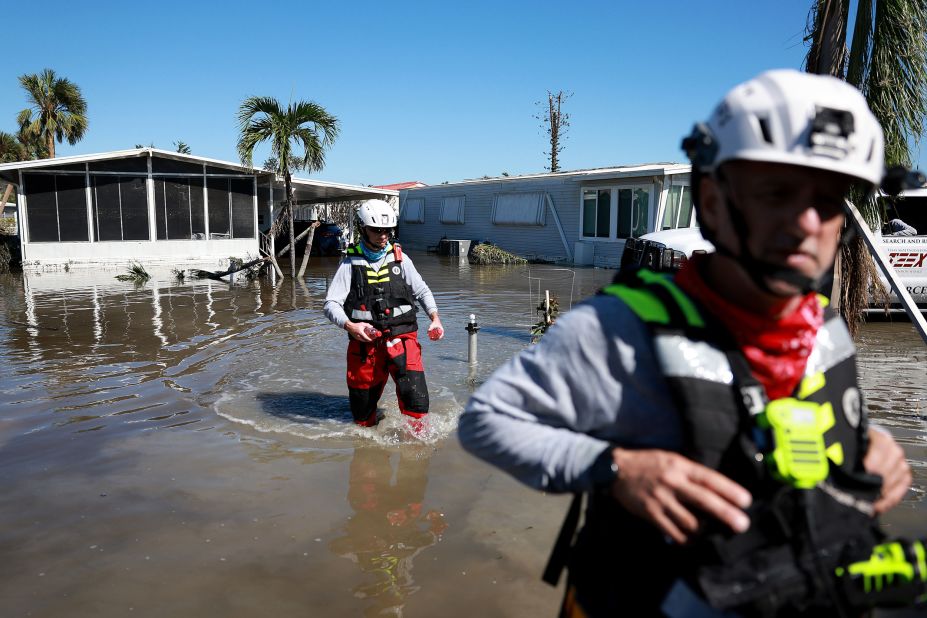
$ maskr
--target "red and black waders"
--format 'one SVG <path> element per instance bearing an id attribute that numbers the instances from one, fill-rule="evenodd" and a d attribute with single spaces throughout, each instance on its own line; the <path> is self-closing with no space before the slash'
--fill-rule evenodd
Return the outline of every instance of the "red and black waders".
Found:
<path id="1" fill-rule="evenodd" d="M 388 331 L 370 343 L 350 339 L 347 355 L 347 380 L 351 410 L 355 424 L 374 427 L 378 421 L 376 413 L 377 404 L 387 381 L 388 376 L 392 376 L 396 389 L 399 408 L 402 414 L 419 419 L 429 412 L 429 400 L 421 354 L 421 347 L 417 339 L 417 331 L 392 336 Z"/>

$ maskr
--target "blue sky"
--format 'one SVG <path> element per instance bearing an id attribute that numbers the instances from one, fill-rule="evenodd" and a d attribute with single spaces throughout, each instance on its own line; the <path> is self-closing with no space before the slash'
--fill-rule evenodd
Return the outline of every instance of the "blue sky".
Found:
<path id="1" fill-rule="evenodd" d="M 811 0 L 624 2 L 328 2 L 187 2 L 89 2 L 79 11 L 75 2 L 42 2 L 42 12 L 55 18 L 37 18 L 35 5 L 17 2 L 5 7 L 4 18 L 14 36 L 5 47 L 0 82 L 6 86 L 0 105 L 0 130 L 14 131 L 16 114 L 27 105 L 16 77 L 49 67 L 80 85 L 88 102 L 90 126 L 86 137 L 75 146 L 60 145 L 58 155 L 93 153 L 131 147 L 140 142 L 171 150 L 175 140 L 188 142 L 194 154 L 236 161 L 237 107 L 249 95 L 315 100 L 339 118 L 342 130 L 318 179 L 370 185 L 418 179 L 430 184 L 489 175 L 543 172 L 547 139 L 534 116 L 548 89 L 573 92 L 564 109 L 572 116 L 561 160 L 563 170 L 683 159 L 678 144 L 695 120 L 704 118 L 725 90 L 767 68 L 800 67 L 806 50 L 802 38 Z M 254 158 L 259 165 L 267 155 L 266 149 Z"/>

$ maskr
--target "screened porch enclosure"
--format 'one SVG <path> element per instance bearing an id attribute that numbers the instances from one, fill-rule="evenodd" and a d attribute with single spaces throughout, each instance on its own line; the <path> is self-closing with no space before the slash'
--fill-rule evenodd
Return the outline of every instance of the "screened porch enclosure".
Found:
<path id="1" fill-rule="evenodd" d="M 27 208 L 24 218 L 30 242 L 186 241 L 237 239 L 255 239 L 256 184 L 254 175 L 201 164 L 195 164 L 154 157 L 149 173 L 147 156 L 22 172 L 22 182 Z"/>
<path id="2" fill-rule="evenodd" d="M 17 217 L 23 269 L 53 270 L 73 266 L 124 266 L 130 263 L 177 265 L 227 266 L 229 258 L 255 259 L 261 252 L 260 233 L 267 231 L 284 201 L 284 181 L 273 173 L 237 163 L 150 148 L 0 164 L 0 179 L 17 186 Z M 399 192 L 324 181 L 292 178 L 295 203 L 299 204 L 324 204 L 376 198 L 396 198 Z"/>

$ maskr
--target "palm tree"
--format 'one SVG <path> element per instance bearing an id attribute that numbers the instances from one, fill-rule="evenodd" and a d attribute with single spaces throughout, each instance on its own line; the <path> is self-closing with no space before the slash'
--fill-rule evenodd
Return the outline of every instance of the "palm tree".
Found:
<path id="1" fill-rule="evenodd" d="M 17 118 L 23 135 L 39 137 L 47 146 L 49 157 L 55 158 L 55 141 L 61 142 L 66 139 L 73 146 L 83 137 L 88 125 L 87 114 L 87 105 L 78 86 L 66 78 L 59 78 L 53 70 L 45 69 L 39 74 L 23 75 L 18 78 L 26 93 L 31 107 L 21 111 Z"/>
<path id="2" fill-rule="evenodd" d="M 26 148 L 20 140 L 15 136 L 4 131 L 0 131 L 0 163 L 8 163 L 20 161 L 27 159 L 27 152 Z"/>
<path id="3" fill-rule="evenodd" d="M 806 29 L 806 39 L 810 44 L 805 64 L 808 72 L 832 75 L 845 80 L 861 90 L 885 134 L 885 157 L 887 166 L 911 164 L 910 145 L 918 141 L 927 116 L 927 0 L 858 0 L 849 49 L 847 43 L 851 0 L 814 0 Z M 870 281 L 878 284 L 874 263 L 861 239 L 857 238 L 842 250 L 835 271 L 835 289 L 839 285 L 838 303 L 842 314 L 855 333 L 868 299 L 867 291 Z M 881 225 L 881 213 L 875 201 L 856 198 L 855 202 L 871 226 Z"/>
<path id="4" fill-rule="evenodd" d="M 0 163 L 7 163 L 21 161 L 27 159 L 27 151 L 25 147 L 16 136 L 6 132 L 0 131 Z M 5 207 L 13 191 L 13 185 L 10 183 L 4 183 L 5 185 L 0 203 L 0 211 Z"/>
<path id="5" fill-rule="evenodd" d="M 186 154 L 191 154 L 191 150 L 189 146 L 181 140 L 177 141 L 173 142 L 177 153 Z"/>
<path id="6" fill-rule="evenodd" d="M 238 115 L 240 130 L 240 136 L 237 147 L 243 165 L 252 166 L 253 152 L 258 143 L 270 141 L 272 157 L 276 159 L 276 175 L 283 176 L 285 183 L 285 210 L 289 225 L 291 276 L 296 276 L 294 229 L 291 182 L 291 170 L 320 171 L 324 166 L 325 150 L 332 145 L 339 132 L 338 120 L 317 103 L 309 101 L 292 102 L 285 108 L 273 97 L 250 97 L 241 104 Z"/>

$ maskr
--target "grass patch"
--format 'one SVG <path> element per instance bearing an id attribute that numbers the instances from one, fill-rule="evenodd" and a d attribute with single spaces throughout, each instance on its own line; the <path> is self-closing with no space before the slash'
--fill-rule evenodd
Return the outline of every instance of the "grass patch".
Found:
<path id="1" fill-rule="evenodd" d="M 147 282 L 150 278 L 150 276 L 141 264 L 136 262 L 130 265 L 126 273 L 114 276 L 116 279 L 122 281 L 129 281 L 141 284 Z"/>
<path id="2" fill-rule="evenodd" d="M 470 263 L 479 265 L 506 264 L 518 265 L 527 264 L 528 260 L 498 247 L 490 243 L 480 243 L 471 249 L 469 257 Z"/>

